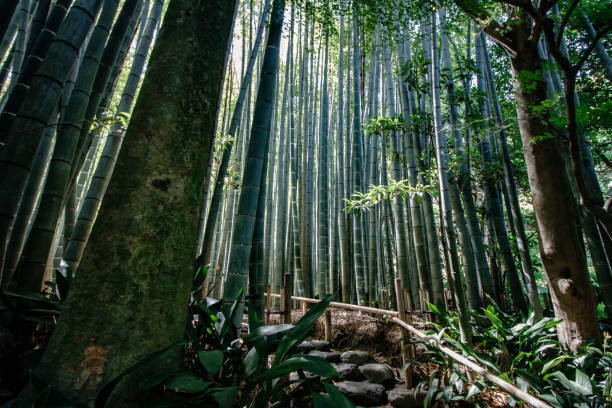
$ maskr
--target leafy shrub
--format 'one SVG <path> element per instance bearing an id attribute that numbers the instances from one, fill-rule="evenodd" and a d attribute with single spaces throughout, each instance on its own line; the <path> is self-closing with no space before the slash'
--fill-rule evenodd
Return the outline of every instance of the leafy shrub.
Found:
<path id="1" fill-rule="evenodd" d="M 236 334 L 234 323 L 240 297 L 225 311 L 221 306 L 221 301 L 209 298 L 197 301 L 200 286 L 195 284 L 190 311 L 193 321 L 188 324 L 188 341 L 180 344 L 187 344 L 186 367 L 154 375 L 151 371 L 139 381 L 144 406 L 184 407 L 189 406 L 229 408 L 234 407 L 281 407 L 290 406 L 291 402 L 311 400 L 316 408 L 354 407 L 352 403 L 330 382 L 339 374 L 327 361 L 320 357 L 303 354 L 298 346 L 307 336 L 316 321 L 330 304 L 331 296 L 314 305 L 295 325 L 289 324 L 260 326 L 243 338 Z M 104 407 L 113 389 L 122 378 L 150 362 L 173 346 L 169 346 L 121 374 L 106 385 L 97 396 L 96 407 Z M 298 379 L 289 381 L 289 374 L 297 371 Z M 257 322 L 258 318 L 250 309 L 250 321 Z"/>
<path id="2" fill-rule="evenodd" d="M 438 317 L 440 324 L 433 323 L 434 329 L 427 334 L 439 342 L 448 344 L 462 351 L 464 355 L 509 382 L 517 384 L 523 391 L 532 393 L 555 407 L 609 407 L 612 401 L 612 352 L 609 345 L 610 336 L 604 332 L 604 340 L 601 348 L 586 343 L 576 355 L 558 343 L 555 327 L 561 322 L 546 317 L 536 322 L 533 314 L 524 322 L 491 305 L 484 309 L 482 314 L 472 313 L 471 322 L 475 332 L 472 347 L 460 342 L 458 320 L 455 313 L 442 313 L 433 305 L 429 306 Z M 425 407 L 433 400 L 443 400 L 447 403 L 468 400 L 476 406 L 486 406 L 479 396 L 488 386 L 478 378 L 470 385 L 464 368 L 434 346 L 422 341 L 428 363 L 436 365 L 429 378 L 421 382 L 418 387 L 428 391 Z M 515 406 L 518 402 L 509 396 L 508 406 Z M 412 361 L 407 364 L 425 365 L 419 362 Z"/>

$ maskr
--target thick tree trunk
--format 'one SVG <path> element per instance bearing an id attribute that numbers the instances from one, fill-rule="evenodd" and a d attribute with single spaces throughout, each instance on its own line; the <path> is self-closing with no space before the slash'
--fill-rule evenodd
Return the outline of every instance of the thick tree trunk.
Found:
<path id="1" fill-rule="evenodd" d="M 39 378 L 49 382 L 66 397 L 89 404 L 102 385 L 144 357 L 183 338 L 196 248 L 198 211 L 207 162 L 211 149 L 218 100 L 225 62 L 225 44 L 229 40 L 236 2 L 203 0 L 197 1 L 173 0 L 168 9 L 149 67 L 118 161 L 86 253 L 54 333 L 36 374 Z M 120 397 L 112 406 L 125 406 L 130 387 L 129 377 L 123 385 L 119 385 Z M 181 355 L 177 349 L 158 364 L 172 366 L 181 362 Z M 93 366 L 89 357 L 93 351 L 98 357 Z"/>
<path id="2" fill-rule="evenodd" d="M 120 151 L 125 131 L 121 121 L 117 120 L 107 137 L 102 153 L 94 170 L 92 178 L 79 210 L 74 230 L 65 248 L 64 258 L 68 264 L 72 273 L 76 272 L 86 245 L 113 171 L 116 161 Z M 163 6 L 163 0 L 156 0 L 148 22 L 146 30 L 134 56 L 132 66 L 118 108 L 119 112 L 130 113 L 146 62 L 146 57 L 153 38 L 154 32 L 160 18 Z M 93 160 L 89 157 L 84 165 Z"/>
<path id="3" fill-rule="evenodd" d="M 537 46 L 525 47 L 511 58 L 519 124 L 537 224 L 541 259 L 549 286 L 556 318 L 564 320 L 558 327 L 558 334 L 561 342 L 574 350 L 588 339 L 600 340 L 600 335 L 595 308 L 594 292 L 589 279 L 584 251 L 580 239 L 578 227 L 579 218 L 577 206 L 571 193 L 568 176 L 565 170 L 558 141 L 547 126 L 548 119 L 539 107 L 546 101 L 546 85 L 541 70 L 542 62 L 538 55 Z"/>

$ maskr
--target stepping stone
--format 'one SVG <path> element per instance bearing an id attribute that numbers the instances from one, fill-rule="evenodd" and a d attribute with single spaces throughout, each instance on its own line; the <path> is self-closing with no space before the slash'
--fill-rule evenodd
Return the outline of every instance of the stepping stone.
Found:
<path id="1" fill-rule="evenodd" d="M 385 389 L 382 385 L 365 382 L 343 381 L 343 382 L 335 383 L 339 390 L 345 394 L 353 403 L 365 406 L 377 406 L 384 405 L 386 401 L 386 393 Z"/>
<path id="2" fill-rule="evenodd" d="M 345 363 L 360 364 L 367 362 L 370 358 L 369 353 L 364 351 L 346 351 L 341 354 L 341 361 Z"/>
<path id="3" fill-rule="evenodd" d="M 328 362 L 339 363 L 340 359 L 341 353 L 336 351 L 327 351 L 313 350 L 307 354 L 323 358 Z"/>
<path id="4" fill-rule="evenodd" d="M 334 379 L 337 381 L 352 380 L 360 379 L 361 375 L 356 364 L 344 363 L 330 363 L 333 367 L 340 375 Z"/>
<path id="5" fill-rule="evenodd" d="M 330 342 L 325 340 L 311 340 L 310 342 L 312 345 L 314 350 L 326 351 L 330 351 L 331 346 Z"/>
<path id="6" fill-rule="evenodd" d="M 422 392 L 415 392 L 415 390 L 407 389 L 400 389 L 396 388 L 388 392 L 388 401 L 391 406 L 395 408 L 419 408 L 423 406 L 423 402 L 427 394 Z"/>
<path id="7" fill-rule="evenodd" d="M 394 378 L 392 369 L 386 364 L 382 364 L 370 363 L 371 364 L 366 364 L 359 367 L 359 370 L 363 375 L 367 381 L 378 384 L 382 384 L 388 382 Z"/>
<path id="8" fill-rule="evenodd" d="M 308 352 L 315 349 L 311 342 L 307 341 L 304 341 L 298 345 L 297 344 L 297 348 L 302 350 L 304 352 Z"/>
<path id="9" fill-rule="evenodd" d="M 307 352 L 314 350 L 327 351 L 330 349 L 330 343 L 326 341 L 322 340 L 312 340 L 310 341 L 304 341 L 297 346 L 297 347 L 301 349 L 302 351 Z"/>

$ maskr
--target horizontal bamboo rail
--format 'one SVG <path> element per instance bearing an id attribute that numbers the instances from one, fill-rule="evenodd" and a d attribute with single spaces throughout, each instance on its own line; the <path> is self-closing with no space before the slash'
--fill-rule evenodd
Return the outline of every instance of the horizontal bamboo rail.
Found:
<path id="1" fill-rule="evenodd" d="M 330 306 L 345 309 L 359 311 L 369 313 L 389 316 L 393 317 L 398 315 L 398 311 L 393 311 L 370 307 L 364 306 L 354 305 L 336 302 L 330 302 Z M 321 301 L 319 299 L 315 299 L 296 296 L 292 296 L 290 300 L 295 301 L 309 303 L 317 303 Z M 270 294 L 271 297 L 279 298 L 282 296 L 279 294 Z M 264 296 L 268 296 L 267 292 Z"/>
<path id="2" fill-rule="evenodd" d="M 536 408 L 552 408 L 549 404 L 528 393 L 523 391 L 513 384 L 506 381 L 454 351 L 444 346 L 437 340 L 428 336 L 402 319 L 409 320 L 408 315 L 415 312 L 409 310 L 404 306 L 404 302 L 399 302 L 400 311 L 393 311 L 364 306 L 354 305 L 337 302 L 330 302 L 330 306 L 338 308 L 376 314 L 391 317 L 391 321 L 399 325 L 403 329 L 438 349 L 456 361 L 482 377 L 487 381 L 496 385 L 501 389 L 516 398 Z M 304 310 L 306 303 L 317 303 L 321 300 L 295 296 L 287 297 L 286 302 L 295 301 L 302 302 L 302 310 Z M 325 336 L 327 340 L 331 340 L 331 314 L 326 312 L 325 319 Z M 279 298 L 283 298 L 281 294 L 273 294 L 268 291 L 265 295 L 268 299 L 272 297 Z M 396 289 L 398 293 L 402 293 L 406 290 L 400 290 L 399 278 L 396 283 Z M 409 380 L 410 372 L 406 373 L 407 386 L 411 386 Z"/>

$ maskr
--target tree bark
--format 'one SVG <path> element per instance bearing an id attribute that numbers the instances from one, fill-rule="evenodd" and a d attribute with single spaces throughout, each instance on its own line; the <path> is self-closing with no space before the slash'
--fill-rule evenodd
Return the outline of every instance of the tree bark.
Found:
<path id="1" fill-rule="evenodd" d="M 110 184 L 79 273 L 74 281 L 60 319 L 36 374 L 69 399 L 89 404 L 104 384 L 144 357 L 183 338 L 195 256 L 200 197 L 213 135 L 226 51 L 225 44 L 229 41 L 236 3 L 232 1 L 190 0 L 173 0 L 168 8 L 139 98 Z M 135 386 L 128 377 L 118 388 L 118 397 L 112 406 L 128 406 L 127 399 Z M 172 367 L 180 363 L 182 355 L 177 348 L 157 362 L 161 367 Z M 93 351 L 98 357 L 93 366 L 88 358 Z"/>
<path id="2" fill-rule="evenodd" d="M 559 340 L 574 351 L 588 339 L 600 340 L 600 334 L 597 322 L 593 289 L 589 280 L 585 256 L 579 237 L 577 207 L 572 195 L 567 174 L 564 167 L 558 140 L 552 135 L 547 114 L 538 109 L 546 100 L 546 85 L 541 72 L 542 62 L 538 54 L 536 45 L 526 46 L 511 58 L 519 124 L 537 224 L 541 259 L 549 286 L 556 318 L 564 320 L 558 327 Z"/>

